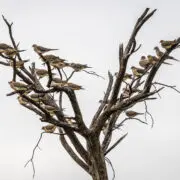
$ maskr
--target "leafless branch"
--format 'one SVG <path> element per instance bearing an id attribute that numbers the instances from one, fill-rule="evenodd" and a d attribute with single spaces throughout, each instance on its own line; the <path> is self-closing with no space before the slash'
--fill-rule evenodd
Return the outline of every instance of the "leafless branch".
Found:
<path id="1" fill-rule="evenodd" d="M 167 50 L 166 51 L 163 56 L 162 56 L 158 62 L 158 63 L 155 64 L 152 68 L 148 76 L 144 85 L 144 88 L 146 92 L 149 92 L 151 88 L 151 85 L 154 83 L 152 83 L 155 76 L 158 70 L 162 64 L 166 59 L 167 56 L 178 46 L 180 42 L 180 38 L 179 37 L 176 41 L 176 44 L 175 44 L 170 48 Z"/>
<path id="2" fill-rule="evenodd" d="M 109 83 L 106 90 L 104 97 L 98 109 L 93 118 L 91 126 L 95 123 L 93 122 L 96 121 L 96 120 L 102 111 L 106 104 L 108 100 L 108 98 L 110 94 L 112 88 L 113 82 L 113 77 L 111 73 L 109 72 L 108 71 Z"/>
<path id="3" fill-rule="evenodd" d="M 153 128 L 154 124 L 154 119 L 152 115 L 148 110 L 147 104 L 145 100 L 144 102 L 145 106 L 145 119 L 147 122 L 147 114 L 151 117 L 152 123 L 151 128 Z"/>
<path id="4" fill-rule="evenodd" d="M 124 126 L 122 125 L 126 122 L 124 121 L 131 120 L 136 120 L 140 122 L 141 123 L 146 124 L 148 123 L 141 120 L 138 118 L 125 118 L 125 119 L 115 126 L 114 129 L 118 129 L 119 127 Z"/>
<path id="5" fill-rule="evenodd" d="M 170 88 L 174 90 L 179 93 L 180 93 L 180 92 L 176 87 L 175 85 L 168 85 L 163 83 L 155 82 L 152 84 L 162 85 L 162 86 Z"/>
<path id="6" fill-rule="evenodd" d="M 68 78 L 66 73 L 63 68 L 61 69 L 67 81 Z"/>
<path id="7" fill-rule="evenodd" d="M 116 179 L 115 178 L 115 170 L 112 163 L 111 162 L 109 158 L 105 157 L 105 159 L 107 162 L 111 167 L 113 172 L 113 176 L 112 180 Z"/>
<path id="8" fill-rule="evenodd" d="M 71 74 L 70 74 L 68 78 L 66 78 L 66 81 L 69 81 L 72 77 L 76 71 L 74 69 L 74 72 L 73 70 Z"/>
<path id="9" fill-rule="evenodd" d="M 128 134 L 127 132 L 125 135 L 124 135 L 115 142 L 104 154 L 105 156 L 119 144 Z"/>
<path id="10" fill-rule="evenodd" d="M 92 71 L 82 70 L 88 74 L 94 75 L 103 79 L 106 79 L 102 76 L 97 74 L 96 72 Z"/>
<path id="11" fill-rule="evenodd" d="M 60 141 L 64 148 L 67 152 L 77 164 L 81 166 L 87 173 L 89 173 L 89 169 L 87 164 L 81 160 L 78 156 L 73 150 L 68 143 L 63 135 L 60 135 Z M 61 133 L 63 132 L 61 131 L 63 130 L 59 129 Z"/>
<path id="12" fill-rule="evenodd" d="M 155 90 L 157 90 L 156 86 L 153 84 L 151 85 L 153 86 Z M 161 97 L 160 93 L 157 93 L 160 99 L 161 99 Z"/>
<path id="13" fill-rule="evenodd" d="M 10 66 L 10 64 L 5 62 L 0 61 L 0 64 L 6 66 Z"/>
<path id="14" fill-rule="evenodd" d="M 36 149 L 39 147 L 39 144 L 42 138 L 43 134 L 47 134 L 47 132 L 42 132 L 40 135 L 40 136 L 37 143 L 34 148 L 32 154 L 31 158 L 27 161 L 24 167 L 25 167 L 31 162 L 33 170 L 33 179 L 35 176 L 35 172 L 34 157 Z M 64 133 L 50 133 L 52 134 L 64 136 L 66 134 Z"/>

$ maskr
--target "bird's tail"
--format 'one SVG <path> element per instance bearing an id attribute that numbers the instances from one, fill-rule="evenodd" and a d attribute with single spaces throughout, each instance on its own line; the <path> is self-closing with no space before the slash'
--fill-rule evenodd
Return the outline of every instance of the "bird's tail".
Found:
<path id="1" fill-rule="evenodd" d="M 163 64 L 169 65 L 173 65 L 171 63 L 163 62 Z"/>
<path id="2" fill-rule="evenodd" d="M 28 50 L 16 50 L 16 52 L 23 52 Z"/>
<path id="3" fill-rule="evenodd" d="M 31 61 L 28 59 L 27 60 L 23 60 L 24 63 Z"/>
<path id="4" fill-rule="evenodd" d="M 180 62 L 180 60 L 177 59 L 172 57 L 172 58 L 169 59 L 179 62 Z"/>
<path id="5" fill-rule="evenodd" d="M 60 50 L 58 49 L 49 49 L 52 50 Z"/>
<path id="6" fill-rule="evenodd" d="M 145 113 L 137 113 L 137 115 L 143 115 Z"/>

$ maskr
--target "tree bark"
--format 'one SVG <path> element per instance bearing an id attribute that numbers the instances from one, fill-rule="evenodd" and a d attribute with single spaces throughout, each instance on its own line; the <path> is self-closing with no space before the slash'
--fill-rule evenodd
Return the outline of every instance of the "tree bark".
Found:
<path id="1" fill-rule="evenodd" d="M 93 180 L 108 180 L 108 178 L 106 166 L 104 155 L 104 154 L 101 147 L 98 136 L 94 135 L 89 136 L 87 140 L 87 146 L 89 154 L 90 164 L 89 163 L 90 173 L 91 175 Z"/>

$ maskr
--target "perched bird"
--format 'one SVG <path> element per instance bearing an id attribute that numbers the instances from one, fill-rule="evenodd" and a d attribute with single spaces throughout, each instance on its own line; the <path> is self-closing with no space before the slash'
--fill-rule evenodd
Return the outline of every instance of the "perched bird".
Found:
<path id="1" fill-rule="evenodd" d="M 122 90 L 124 90 L 122 91 L 128 94 L 128 92 L 130 96 L 131 94 L 139 92 L 139 93 L 143 91 L 137 88 L 132 87 L 132 88 L 127 87 L 122 89 Z"/>
<path id="2" fill-rule="evenodd" d="M 7 82 L 9 83 L 11 88 L 17 91 L 27 91 L 30 86 L 26 84 L 18 82 L 13 81 L 9 81 L 11 82 Z"/>
<path id="3" fill-rule="evenodd" d="M 128 79 L 132 79 L 132 74 L 125 73 L 124 78 L 123 76 L 123 81 L 126 81 Z"/>
<path id="4" fill-rule="evenodd" d="M 145 56 L 141 56 L 141 58 L 139 62 L 139 65 L 145 69 L 149 68 L 151 65 L 151 64 L 148 59 L 147 60 Z"/>
<path id="5" fill-rule="evenodd" d="M 30 94 L 29 97 L 33 100 L 37 102 L 40 102 L 43 98 L 44 100 L 45 94 L 35 93 L 34 94 Z"/>
<path id="6" fill-rule="evenodd" d="M 70 125 L 74 126 L 75 125 L 76 126 L 77 125 L 76 121 L 70 118 L 65 118 L 65 121 Z"/>
<path id="7" fill-rule="evenodd" d="M 157 61 L 158 63 L 160 59 L 155 56 L 148 55 L 147 57 L 148 57 L 149 62 L 153 65 L 157 63 Z M 163 62 L 163 64 L 172 65 L 172 64 L 165 62 Z"/>
<path id="8" fill-rule="evenodd" d="M 5 53 L 3 52 L 7 49 L 13 49 L 11 46 L 4 43 L 0 43 L 0 53 Z"/>
<path id="9" fill-rule="evenodd" d="M 176 40 L 170 41 L 165 40 L 167 41 L 163 40 L 161 40 L 160 42 L 162 47 L 166 49 L 167 50 L 177 43 L 177 41 Z"/>
<path id="10" fill-rule="evenodd" d="M 46 76 L 48 76 L 48 70 L 42 69 L 35 69 L 35 71 L 37 75 L 39 78 L 40 79 Z M 55 75 L 55 73 L 52 73 L 52 75 Z"/>
<path id="11" fill-rule="evenodd" d="M 58 56 L 56 56 L 51 54 L 49 55 L 44 55 L 42 60 L 44 61 L 45 59 L 45 62 L 49 62 L 56 61 L 57 60 L 61 62 L 65 62 L 67 60 L 63 59 L 62 59 Z"/>
<path id="12" fill-rule="evenodd" d="M 69 66 L 70 67 L 72 68 L 77 72 L 87 68 L 92 68 L 90 67 L 86 64 L 72 63 L 70 63 Z"/>
<path id="13" fill-rule="evenodd" d="M 53 68 L 61 69 L 65 67 L 69 66 L 69 64 L 65 62 L 58 59 L 56 60 L 54 60 L 50 62 L 50 65 L 54 67 Z"/>
<path id="14" fill-rule="evenodd" d="M 128 91 L 123 91 L 120 96 L 120 100 L 125 99 L 130 97 L 130 95 Z"/>
<path id="15" fill-rule="evenodd" d="M 29 104 L 28 100 L 27 100 L 21 96 L 18 96 L 17 98 L 19 102 L 21 105 L 25 105 Z"/>
<path id="16" fill-rule="evenodd" d="M 56 131 L 56 126 L 52 124 L 48 124 L 48 125 L 42 127 L 42 131 L 43 130 L 47 133 L 54 133 L 55 129 Z"/>
<path id="17" fill-rule="evenodd" d="M 13 57 L 19 53 L 20 52 L 27 51 L 25 50 L 18 50 L 11 48 L 7 48 L 9 49 L 5 49 L 3 53 L 7 56 L 9 57 Z"/>
<path id="18" fill-rule="evenodd" d="M 160 58 L 165 54 L 161 51 L 160 51 L 159 47 L 155 46 L 157 47 L 154 47 L 154 49 L 158 58 Z M 172 59 L 170 60 L 180 61 L 180 60 L 177 59 L 171 56 L 166 56 L 166 59 Z"/>
<path id="19" fill-rule="evenodd" d="M 130 110 L 125 112 L 126 116 L 130 117 L 128 118 L 133 118 L 138 115 L 143 115 L 145 113 L 140 113 Z"/>
<path id="20" fill-rule="evenodd" d="M 126 73 L 125 72 L 123 79 L 123 81 L 126 81 L 128 79 L 132 79 L 132 74 Z M 115 75 L 117 79 L 118 76 L 118 72 L 117 71 L 114 75 Z"/>
<path id="21" fill-rule="evenodd" d="M 16 61 L 16 68 L 21 68 L 25 65 L 23 64 L 27 62 L 30 60 L 25 60 L 21 61 Z M 11 67 L 12 65 L 12 68 L 14 63 L 11 59 L 10 64 Z"/>
<path id="22" fill-rule="evenodd" d="M 55 50 L 60 50 L 58 49 L 53 49 L 47 48 L 40 46 L 39 46 L 35 44 L 32 45 L 32 46 L 35 52 L 41 54 L 43 54 L 47 52 Z"/>
<path id="23" fill-rule="evenodd" d="M 138 68 L 134 66 L 131 67 L 131 68 L 134 76 L 139 77 L 140 77 L 146 73 L 147 73 L 147 70 L 145 69 Z"/>
<path id="24" fill-rule="evenodd" d="M 76 90 L 85 89 L 83 88 L 82 87 L 82 86 L 72 83 L 69 82 L 67 83 L 63 86 L 71 88 L 72 90 Z"/>
<path id="25" fill-rule="evenodd" d="M 47 111 L 48 113 L 49 111 L 50 115 L 55 115 L 53 114 L 59 110 L 57 107 L 56 107 L 48 105 L 44 105 L 43 108 L 45 108 Z"/>
<path id="26" fill-rule="evenodd" d="M 64 81 L 59 78 L 52 78 L 51 87 L 62 87 L 66 85 L 67 83 L 67 81 Z"/>

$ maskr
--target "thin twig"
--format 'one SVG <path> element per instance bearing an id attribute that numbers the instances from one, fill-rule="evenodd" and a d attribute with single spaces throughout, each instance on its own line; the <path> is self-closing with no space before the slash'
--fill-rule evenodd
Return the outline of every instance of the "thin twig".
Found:
<path id="1" fill-rule="evenodd" d="M 7 66 L 10 66 L 10 64 L 5 62 L 0 61 L 0 64 Z"/>
<path id="2" fill-rule="evenodd" d="M 147 122 L 147 114 L 151 117 L 152 123 L 151 128 L 153 128 L 154 124 L 154 119 L 152 115 L 148 110 L 147 104 L 145 100 L 144 102 L 145 106 L 145 118 Z"/>
<path id="3" fill-rule="evenodd" d="M 52 133 L 42 132 L 40 135 L 40 136 L 37 143 L 33 149 L 32 155 L 30 159 L 28 160 L 24 166 L 25 167 L 31 162 L 33 170 L 33 179 L 35 176 L 35 171 L 34 158 L 35 152 L 38 147 L 39 149 L 39 144 L 42 138 L 43 134 L 50 134 L 61 135 L 65 135 L 65 133 Z"/>
<path id="4" fill-rule="evenodd" d="M 59 74 L 61 81 L 63 79 L 62 76 L 62 75 L 61 71 L 58 67 L 57 70 Z"/>
<path id="5" fill-rule="evenodd" d="M 151 85 L 153 86 L 155 90 L 157 90 L 156 86 L 153 84 Z M 161 99 L 161 96 L 159 92 L 157 93 L 160 99 Z"/>
<path id="6" fill-rule="evenodd" d="M 63 68 L 61 69 L 67 81 L 68 78 L 66 73 Z"/>
<path id="7" fill-rule="evenodd" d="M 94 75 L 103 79 L 106 79 L 102 76 L 97 74 L 96 72 L 92 71 L 82 70 L 85 72 L 89 74 Z"/>
<path id="8" fill-rule="evenodd" d="M 111 73 L 109 71 L 108 73 L 109 81 L 106 91 L 104 95 L 104 97 L 101 104 L 98 109 L 93 118 L 91 125 L 92 126 L 102 111 L 106 104 L 106 102 L 107 102 L 112 88 L 113 82 L 113 77 Z"/>
<path id="9" fill-rule="evenodd" d="M 112 163 L 111 162 L 109 158 L 105 157 L 105 159 L 107 162 L 111 167 L 113 172 L 113 176 L 112 180 L 116 179 L 115 178 L 115 170 Z"/>
<path id="10" fill-rule="evenodd" d="M 155 82 L 152 84 L 162 85 L 162 86 L 170 88 L 174 90 L 179 93 L 180 93 L 180 92 L 178 89 L 177 90 L 175 85 L 169 85 L 157 82 Z"/>
<path id="11" fill-rule="evenodd" d="M 104 154 L 105 156 L 113 149 L 128 135 L 128 133 L 127 133 L 121 137 L 108 149 Z"/>
<path id="12" fill-rule="evenodd" d="M 73 75 L 76 71 L 74 71 L 76 70 L 72 71 L 70 75 L 66 80 L 67 81 L 69 81 Z"/>
<path id="13" fill-rule="evenodd" d="M 141 120 L 138 118 L 126 118 L 114 127 L 114 130 L 117 129 L 123 125 L 125 121 L 130 120 L 136 120 L 144 124 L 146 124 L 148 123 Z"/>

